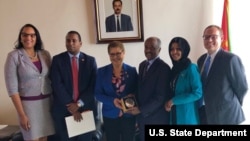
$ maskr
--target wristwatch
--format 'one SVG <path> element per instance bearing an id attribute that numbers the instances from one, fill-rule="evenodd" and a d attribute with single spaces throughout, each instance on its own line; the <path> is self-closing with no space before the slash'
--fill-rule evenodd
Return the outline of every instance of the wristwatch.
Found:
<path id="1" fill-rule="evenodd" d="M 80 102 L 78 100 L 77 105 L 79 108 L 82 106 Z"/>

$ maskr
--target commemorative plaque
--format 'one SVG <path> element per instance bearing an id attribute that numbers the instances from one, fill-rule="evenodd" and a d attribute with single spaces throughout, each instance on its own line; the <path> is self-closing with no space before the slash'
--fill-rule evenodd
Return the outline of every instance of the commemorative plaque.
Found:
<path id="1" fill-rule="evenodd" d="M 131 96 L 127 96 L 123 98 L 122 97 L 122 102 L 123 112 L 129 111 L 127 110 L 130 108 L 138 106 L 137 105 L 137 103 L 134 95 L 129 95 Z"/>

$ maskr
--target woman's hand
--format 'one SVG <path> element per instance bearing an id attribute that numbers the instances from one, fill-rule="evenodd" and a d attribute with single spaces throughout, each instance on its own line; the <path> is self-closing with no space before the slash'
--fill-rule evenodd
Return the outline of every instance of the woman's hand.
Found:
<path id="1" fill-rule="evenodd" d="M 21 117 L 20 115 L 20 124 L 23 129 L 27 131 L 30 130 L 31 126 L 28 118 L 26 115 L 22 115 Z"/>
<path id="2" fill-rule="evenodd" d="M 165 103 L 165 110 L 169 112 L 171 111 L 171 108 L 173 105 L 172 99 L 168 101 Z"/>
<path id="3" fill-rule="evenodd" d="M 117 108 L 122 110 L 122 101 L 120 99 L 116 98 L 115 98 L 113 102 L 115 106 L 116 108 L 117 106 Z"/>

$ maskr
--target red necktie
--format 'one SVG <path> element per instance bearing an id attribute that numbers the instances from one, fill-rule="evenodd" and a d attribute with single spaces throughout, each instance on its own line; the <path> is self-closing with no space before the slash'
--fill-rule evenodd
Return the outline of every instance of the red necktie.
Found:
<path id="1" fill-rule="evenodd" d="M 78 84 L 78 74 L 77 61 L 77 57 L 73 56 L 72 59 L 72 69 L 73 83 L 73 98 L 76 103 L 77 100 L 79 95 Z"/>

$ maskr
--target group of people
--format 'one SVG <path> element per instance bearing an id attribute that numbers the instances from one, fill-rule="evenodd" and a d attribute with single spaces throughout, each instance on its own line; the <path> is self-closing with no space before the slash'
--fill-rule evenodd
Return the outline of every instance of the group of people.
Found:
<path id="1" fill-rule="evenodd" d="M 91 133 L 88 133 L 73 137 L 69 140 L 65 121 L 65 117 L 72 115 L 75 121 L 79 122 L 84 119 L 81 114 L 82 112 L 90 110 L 96 115 L 97 114 L 94 94 L 94 90 L 97 72 L 97 65 L 94 57 L 88 55 L 80 51 L 82 43 L 80 34 L 76 31 L 70 31 L 67 33 L 65 42 L 67 51 L 61 53 L 51 58 L 49 52 L 44 49 L 42 40 L 39 32 L 35 26 L 31 24 L 25 24 L 20 30 L 16 44 L 15 49 L 8 54 L 4 69 L 6 86 L 8 93 L 12 100 L 17 112 L 21 131 L 25 141 L 47 141 L 50 136 L 52 141 L 82 141 L 80 140 L 92 141 L 92 137 Z"/>
<path id="2" fill-rule="evenodd" d="M 207 52 L 198 59 L 197 64 L 191 62 L 188 56 L 190 52 L 190 46 L 187 40 L 181 37 L 174 37 L 170 42 L 168 48 L 170 58 L 172 62 L 172 69 L 166 62 L 160 58 L 161 44 L 161 40 L 157 37 L 150 37 L 145 40 L 144 47 L 144 52 L 146 59 L 140 63 L 138 73 L 135 67 L 124 62 L 125 54 L 124 44 L 119 41 L 113 41 L 108 44 L 107 50 L 111 63 L 99 68 L 98 68 L 94 57 L 80 51 L 82 43 L 80 34 L 76 31 L 69 31 L 66 36 L 66 51 L 52 57 L 44 48 L 39 32 L 36 27 L 31 24 L 26 24 L 20 30 L 16 44 L 15 49 L 8 54 L 4 69 L 6 86 L 8 93 L 12 100 L 17 112 L 21 131 L 25 141 L 47 141 L 48 136 L 54 135 L 54 140 L 67 141 L 78 141 L 85 140 L 91 141 L 91 132 L 70 138 L 68 138 L 65 117 L 73 115 L 75 121 L 80 122 L 83 118 L 80 113 L 90 110 L 94 111 L 94 115 L 96 115 L 96 100 L 102 102 L 102 112 L 104 129 L 107 141 L 133 141 L 135 137 L 135 133 L 137 126 L 139 129 L 139 136 L 141 141 L 145 141 L 145 125 L 155 124 L 164 125 L 231 124 L 241 124 L 245 119 L 242 107 L 243 99 L 248 89 L 248 85 L 246 79 L 243 65 L 239 57 L 232 53 L 225 51 L 220 47 L 223 40 L 223 33 L 220 27 L 215 25 L 211 25 L 206 28 L 203 33 L 203 42 Z M 123 99 L 128 96 L 134 96 L 136 105 L 128 108 L 124 112 Z"/>

